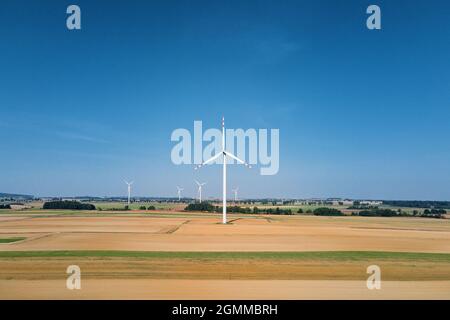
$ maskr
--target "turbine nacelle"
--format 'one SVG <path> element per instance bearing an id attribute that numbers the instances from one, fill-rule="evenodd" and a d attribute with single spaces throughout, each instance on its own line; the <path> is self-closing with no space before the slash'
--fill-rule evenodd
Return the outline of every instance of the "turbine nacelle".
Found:
<path id="1" fill-rule="evenodd" d="M 201 183 L 196 180 L 194 180 L 199 187 L 202 188 L 200 187 L 206 184 L 206 183 L 207 182 Z"/>

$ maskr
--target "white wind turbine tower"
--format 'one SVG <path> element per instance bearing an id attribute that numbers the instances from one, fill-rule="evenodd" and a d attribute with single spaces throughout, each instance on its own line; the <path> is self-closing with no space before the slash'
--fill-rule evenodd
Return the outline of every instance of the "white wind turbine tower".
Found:
<path id="1" fill-rule="evenodd" d="M 178 200 L 180 203 L 181 199 L 181 191 L 185 190 L 183 189 L 185 188 L 180 188 L 178 185 L 177 187 Z"/>
<path id="2" fill-rule="evenodd" d="M 234 189 L 231 190 L 234 192 L 234 200 L 236 204 L 237 201 L 237 195 L 239 188 L 240 187 L 237 187 Z"/>
<path id="3" fill-rule="evenodd" d="M 223 156 L 223 220 L 223 224 L 227 224 L 226 212 L 227 214 L 226 205 L 226 171 L 227 157 L 229 157 L 244 165 L 249 168 L 252 167 L 247 163 L 226 150 L 225 137 L 224 116 L 222 119 L 222 150 L 209 159 L 199 165 L 194 169 L 197 169 L 203 166 L 216 160 L 221 156 Z"/>
<path id="4" fill-rule="evenodd" d="M 201 183 L 196 180 L 195 181 L 198 186 L 199 201 L 201 204 L 202 200 L 202 186 L 206 184 L 206 182 L 202 183 Z"/>
<path id="5" fill-rule="evenodd" d="M 128 187 L 128 207 L 130 204 L 131 190 L 131 186 L 134 182 L 135 181 L 129 182 L 128 182 L 124 180 L 125 184 L 126 183 Z"/>

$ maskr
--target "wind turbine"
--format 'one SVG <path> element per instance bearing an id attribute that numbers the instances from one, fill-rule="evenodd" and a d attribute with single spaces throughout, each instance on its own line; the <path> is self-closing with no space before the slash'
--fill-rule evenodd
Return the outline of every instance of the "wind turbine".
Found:
<path id="1" fill-rule="evenodd" d="M 181 191 L 185 190 L 183 189 L 185 188 L 180 188 L 178 185 L 177 187 L 178 200 L 180 203 L 181 199 Z"/>
<path id="2" fill-rule="evenodd" d="M 128 182 L 124 180 L 125 184 L 126 183 L 128 187 L 128 207 L 130 204 L 131 189 L 131 185 L 135 182 L 134 181 L 130 182 Z"/>
<path id="3" fill-rule="evenodd" d="M 234 200 L 236 204 L 237 201 L 237 193 L 239 189 L 239 187 L 237 187 L 234 189 L 231 190 L 234 192 Z"/>
<path id="4" fill-rule="evenodd" d="M 222 219 L 223 224 L 227 224 L 226 212 L 227 214 L 226 205 L 226 173 L 227 157 L 229 157 L 244 165 L 249 168 L 252 167 L 247 163 L 226 150 L 225 138 L 225 134 L 224 117 L 222 117 L 222 150 L 209 159 L 205 161 L 199 165 L 195 168 L 196 170 L 207 164 L 212 162 L 216 160 L 223 155 L 223 215 Z"/>
<path id="5" fill-rule="evenodd" d="M 195 181 L 198 186 L 199 201 L 201 204 L 202 200 L 202 186 L 206 184 L 206 182 L 202 183 L 201 183 L 196 180 Z"/>

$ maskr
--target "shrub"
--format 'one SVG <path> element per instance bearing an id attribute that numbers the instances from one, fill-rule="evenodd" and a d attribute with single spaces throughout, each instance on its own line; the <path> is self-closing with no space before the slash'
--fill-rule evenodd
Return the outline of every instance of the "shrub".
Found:
<path id="1" fill-rule="evenodd" d="M 76 201 L 50 201 L 52 202 L 47 202 L 43 204 L 43 209 L 61 209 L 80 210 L 94 210 L 96 209 L 94 205 L 93 204 L 83 203 Z"/>
<path id="2" fill-rule="evenodd" d="M 148 207 L 148 210 L 156 210 L 155 206 L 152 205 Z"/>
<path id="3" fill-rule="evenodd" d="M 0 205 L 0 209 L 11 209 L 11 205 L 9 204 L 3 204 L 5 205 Z"/>
<path id="4" fill-rule="evenodd" d="M 317 216 L 343 216 L 343 213 L 339 210 L 334 208 L 320 207 L 322 208 L 318 208 L 313 211 L 313 214 Z"/>
<path id="5" fill-rule="evenodd" d="M 139 210 L 146 210 L 146 207 L 144 206 L 140 206 Z"/>

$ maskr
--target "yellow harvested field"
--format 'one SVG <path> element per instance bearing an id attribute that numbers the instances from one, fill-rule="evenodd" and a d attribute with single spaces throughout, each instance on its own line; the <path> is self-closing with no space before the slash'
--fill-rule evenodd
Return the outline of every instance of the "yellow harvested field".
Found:
<path id="1" fill-rule="evenodd" d="M 337 299 L 341 300 L 386 299 L 449 299 L 450 281 L 383 281 L 381 290 L 368 290 L 365 281 L 268 280 L 165 280 L 143 279 L 100 279 L 98 280 L 86 280 L 82 282 L 80 290 L 68 290 L 65 286 L 65 281 L 53 280 L 12 281 L 0 280 L 0 299 L 140 299 L 181 300 L 190 299 L 213 300 L 275 299 L 297 300 L 306 299 Z"/>
<path id="2" fill-rule="evenodd" d="M 374 218 L 352 217 L 316 217 L 312 216 L 296 217 L 276 217 L 272 216 L 241 218 L 229 217 L 233 224 L 223 225 L 219 223 L 219 217 L 198 217 L 176 218 L 147 215 L 126 217 L 122 216 L 100 217 L 93 216 L 17 217 L 0 217 L 0 237 L 27 236 L 26 240 L 14 243 L 0 245 L 0 250 L 119 250 L 148 251 L 389 251 L 450 253 L 450 220 L 414 218 Z"/>
<path id="3" fill-rule="evenodd" d="M 445 219 L 403 218 L 327 217 L 303 216 L 229 215 L 230 225 L 221 225 L 219 215 L 180 212 L 171 214 L 157 212 L 144 214 L 26 214 L 0 215 L 0 238 L 19 238 L 17 242 L 0 243 L 0 299 L 243 299 L 450 299 L 450 258 L 437 255 L 429 259 L 425 257 L 395 256 L 397 252 L 450 254 L 450 221 Z M 374 263 L 380 266 L 382 273 L 382 290 L 368 290 L 366 286 L 367 267 Z M 66 286 L 66 270 L 69 265 L 79 265 L 82 273 L 82 290 L 68 290 Z M 96 255 L 39 256 L 37 251 L 48 252 L 61 251 L 70 252 L 91 250 L 122 251 L 118 256 Z M 368 256 L 349 255 L 340 258 L 330 253 L 350 251 L 395 252 L 394 256 L 373 259 Z M 200 253 L 207 252 L 238 253 L 238 256 L 203 256 L 183 257 L 186 252 Z M 282 258 L 264 256 L 246 257 L 252 253 L 271 252 L 288 253 Z M 157 252 L 151 256 L 128 255 L 130 251 Z M 318 252 L 324 256 L 297 257 L 295 253 Z M 36 256 L 20 256 L 22 252 L 30 252 Z"/>

